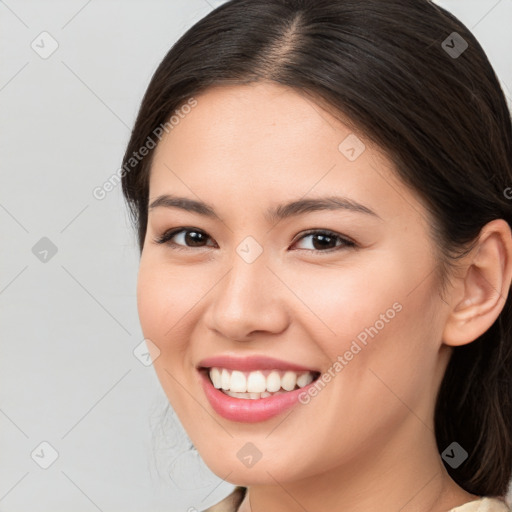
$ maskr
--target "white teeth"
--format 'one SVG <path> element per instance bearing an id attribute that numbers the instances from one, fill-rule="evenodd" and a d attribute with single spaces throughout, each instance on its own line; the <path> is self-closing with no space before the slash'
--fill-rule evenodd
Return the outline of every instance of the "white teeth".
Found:
<path id="1" fill-rule="evenodd" d="M 244 372 L 213 367 L 209 369 L 209 375 L 214 387 L 223 391 L 230 395 L 239 398 L 248 398 L 252 399 L 265 398 L 279 392 L 293 391 L 296 387 L 301 388 L 311 383 L 314 379 L 313 372 L 302 372 L 271 370 Z"/>
<path id="2" fill-rule="evenodd" d="M 217 368 L 212 368 L 210 372 L 210 376 L 214 387 L 218 389 L 222 387 L 221 373 L 219 369 Z"/>
<path id="3" fill-rule="evenodd" d="M 286 391 L 290 391 L 294 389 L 296 384 L 297 377 L 296 373 L 291 371 L 287 371 L 284 375 L 281 381 L 281 385 Z"/>
<path id="4" fill-rule="evenodd" d="M 272 371 L 267 377 L 267 382 L 266 387 L 267 391 L 271 392 L 275 392 L 279 390 L 281 387 L 281 379 L 279 373 L 276 371 Z"/>
<path id="5" fill-rule="evenodd" d="M 266 379 L 264 375 L 259 371 L 250 372 L 247 380 L 247 391 L 253 393 L 263 393 L 266 389 Z"/>
<path id="6" fill-rule="evenodd" d="M 300 375 L 297 379 L 297 385 L 301 388 L 307 385 L 313 381 L 313 377 L 311 373 L 307 372 Z"/>
<path id="7" fill-rule="evenodd" d="M 221 388 L 224 390 L 229 390 L 230 388 L 230 374 L 228 370 L 224 369 L 222 369 L 221 376 Z M 211 375 L 211 371 L 210 369 L 210 373 Z"/>
<path id="8" fill-rule="evenodd" d="M 247 393 L 235 392 L 227 390 L 228 391 L 222 391 L 226 394 L 232 397 L 246 399 L 253 399 L 266 398 L 270 396 L 281 394 L 285 393 L 285 391 L 281 391 L 273 393 L 264 392 L 260 393 Z"/>
<path id="9" fill-rule="evenodd" d="M 243 393 L 247 392 L 247 380 L 245 376 L 242 372 L 235 370 L 231 372 L 230 385 L 230 390 L 234 392 Z"/>
<path id="10" fill-rule="evenodd" d="M 251 398 L 249 394 L 247 393 L 237 392 L 229 391 L 224 392 L 231 397 L 246 399 L 250 399 Z"/>

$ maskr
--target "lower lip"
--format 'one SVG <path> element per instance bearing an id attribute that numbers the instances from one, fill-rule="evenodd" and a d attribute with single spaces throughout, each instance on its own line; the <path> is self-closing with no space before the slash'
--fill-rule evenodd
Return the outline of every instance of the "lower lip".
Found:
<path id="1" fill-rule="evenodd" d="M 278 415 L 298 403 L 300 394 L 307 391 L 310 386 L 314 385 L 316 381 L 314 381 L 302 388 L 269 397 L 257 399 L 242 399 L 229 396 L 213 386 L 207 373 L 203 371 L 199 371 L 204 392 L 212 407 L 216 413 L 225 418 L 232 421 L 251 423 L 264 421 Z"/>

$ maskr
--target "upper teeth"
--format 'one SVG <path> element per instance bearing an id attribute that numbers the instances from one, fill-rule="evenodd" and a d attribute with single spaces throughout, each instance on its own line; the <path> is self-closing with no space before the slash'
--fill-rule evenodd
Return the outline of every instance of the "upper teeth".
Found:
<path id="1" fill-rule="evenodd" d="M 251 393 L 276 392 L 282 388 L 287 391 L 295 389 L 296 385 L 301 388 L 309 384 L 314 380 L 313 373 L 309 371 L 301 372 L 273 370 L 264 370 L 248 372 L 244 372 L 213 367 L 209 369 L 209 374 L 212 382 L 215 388 L 227 391 L 238 392 L 243 393 L 247 392 Z"/>

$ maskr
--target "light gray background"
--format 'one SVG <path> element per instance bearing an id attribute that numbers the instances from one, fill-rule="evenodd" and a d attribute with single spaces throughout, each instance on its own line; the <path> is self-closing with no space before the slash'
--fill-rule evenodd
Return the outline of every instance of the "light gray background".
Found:
<path id="1" fill-rule="evenodd" d="M 198 20 L 222 2 L 212 0 L 148 1 L 96 0 L 50 1 L 8 0 L 0 3 L 0 162 L 3 182 L 0 191 L 1 262 L 0 271 L 1 351 L 0 364 L 0 512 L 185 511 L 192 507 L 202 510 L 230 492 L 233 487 L 212 474 L 193 452 L 187 452 L 186 437 L 178 424 L 162 424 L 160 418 L 167 401 L 151 366 L 145 366 L 132 352 L 144 340 L 138 322 L 135 295 L 138 253 L 119 185 L 102 200 L 94 199 L 92 189 L 103 184 L 119 167 L 140 100 L 154 70 L 174 41 Z M 510 103 L 512 84 L 512 0 L 446 0 L 437 2 L 450 10 L 472 29 L 493 63 Z M 31 249 L 45 236 L 55 245 L 58 252 L 45 254 L 44 241 L 37 258 Z M 52 450 L 41 442 L 48 442 L 59 454 L 48 470 L 40 467 L 51 462 Z M 46 58 L 54 43 L 59 45 L 54 53 Z M 153 427 L 157 442 L 153 458 Z"/>

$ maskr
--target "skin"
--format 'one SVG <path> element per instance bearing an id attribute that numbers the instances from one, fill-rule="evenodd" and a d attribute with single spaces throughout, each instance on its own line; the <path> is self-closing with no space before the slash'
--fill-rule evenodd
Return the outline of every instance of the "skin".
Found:
<path id="1" fill-rule="evenodd" d="M 430 236 L 430 220 L 420 198 L 398 179 L 386 154 L 359 134 L 367 149 L 354 161 L 347 159 L 337 147 L 353 130 L 298 92 L 273 83 L 214 87 L 196 97 L 198 104 L 158 143 L 150 175 L 150 204 L 157 196 L 170 193 L 206 202 L 214 208 L 218 218 L 207 218 L 193 212 L 164 207 L 150 209 L 138 280 L 138 309 L 143 332 L 161 351 L 153 364 L 165 393 L 201 457 L 214 473 L 232 483 L 250 487 L 240 511 L 282 511 L 445 511 L 477 498 L 463 490 L 448 476 L 435 443 L 433 420 L 435 398 L 453 347 L 471 342 L 492 325 L 504 306 L 511 280 L 511 233 L 504 220 L 496 220 L 483 227 L 477 248 L 462 261 L 443 298 L 436 276 L 437 250 Z M 403 308 L 309 403 L 263 422 L 249 424 L 226 420 L 215 413 L 203 393 L 195 367 L 201 359 L 218 354 L 267 355 L 327 371 L 363 329 L 371 326 L 397 301 Z M 373 210 L 379 217 L 345 210 L 309 212 L 270 224 L 263 216 L 267 208 L 283 202 L 334 194 L 347 196 Z M 199 245 L 186 241 L 183 232 L 172 239 L 183 251 L 154 241 L 166 231 L 183 225 L 206 234 Z M 328 254 L 315 236 L 300 237 L 308 229 L 331 230 L 356 242 L 356 247 L 343 247 L 335 237 Z M 252 236 L 262 247 L 263 253 L 249 265 L 235 250 L 246 236 Z M 238 459 L 237 452 L 249 441 L 263 454 L 261 459 L 249 469 Z"/>

